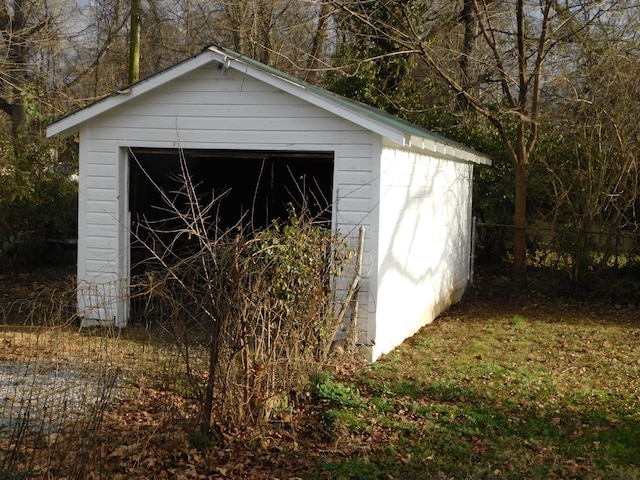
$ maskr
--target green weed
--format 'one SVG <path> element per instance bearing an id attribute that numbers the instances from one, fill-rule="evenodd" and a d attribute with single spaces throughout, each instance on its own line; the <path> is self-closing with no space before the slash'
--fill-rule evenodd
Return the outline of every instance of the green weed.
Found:
<path id="1" fill-rule="evenodd" d="M 312 394 L 316 399 L 334 406 L 345 407 L 358 407 L 363 405 L 363 401 L 355 384 L 337 381 L 327 372 L 321 372 L 311 380 L 311 388 Z"/>
<path id="2" fill-rule="evenodd" d="M 442 478 L 465 479 L 506 478 L 568 478 L 631 479 L 640 477 L 640 381 L 640 362 L 636 359 L 640 332 L 636 325 L 602 318 L 601 312 L 592 318 L 576 318 L 568 308 L 568 313 L 555 314 L 552 319 L 545 315 L 504 313 L 488 321 L 477 316 L 448 317 L 424 329 L 414 340 L 381 359 L 344 384 L 332 377 L 323 382 L 326 401 L 331 400 L 329 417 L 334 422 L 335 442 L 343 446 L 340 457 L 322 459 L 317 465 L 323 474 L 312 478 Z M 343 390 L 336 385 L 348 385 L 347 392 L 358 392 L 362 407 L 355 410 L 341 397 Z M 427 339 L 430 348 L 421 348 Z"/>

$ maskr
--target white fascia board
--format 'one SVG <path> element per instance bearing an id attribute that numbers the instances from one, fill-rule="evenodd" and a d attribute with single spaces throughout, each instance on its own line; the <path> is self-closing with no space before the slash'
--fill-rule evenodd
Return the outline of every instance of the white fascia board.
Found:
<path id="1" fill-rule="evenodd" d="M 80 125 L 94 117 L 131 100 L 191 71 L 216 60 L 213 52 L 203 52 L 193 57 L 175 65 L 160 73 L 143 80 L 107 97 L 53 123 L 47 127 L 47 137 L 57 136 L 64 138 L 77 132 Z"/>
<path id="2" fill-rule="evenodd" d="M 475 153 L 474 152 L 429 139 L 416 136 L 411 136 L 410 141 L 410 145 L 448 159 L 463 161 L 486 165 L 491 165 L 492 163 L 491 159 Z"/>

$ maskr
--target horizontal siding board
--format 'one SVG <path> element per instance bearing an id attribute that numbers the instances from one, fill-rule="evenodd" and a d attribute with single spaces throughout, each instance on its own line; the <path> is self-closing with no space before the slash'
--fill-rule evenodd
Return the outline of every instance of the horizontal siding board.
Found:
<path id="1" fill-rule="evenodd" d="M 269 94 L 265 92 L 167 92 L 163 93 L 154 94 L 153 97 L 158 97 L 158 101 L 156 102 L 154 98 L 144 99 L 145 102 L 158 103 L 160 105 L 166 105 L 170 106 L 175 105 L 185 106 L 196 105 L 203 105 L 215 107 L 243 105 L 299 105 L 301 102 L 283 92 L 273 92 Z M 126 104 L 113 109 L 113 113 L 121 115 L 124 110 L 134 108 L 139 98 L 131 104 Z"/>
<path id="2" fill-rule="evenodd" d="M 97 200 L 92 198 L 86 195 L 83 200 L 87 212 L 117 212 L 117 199 L 114 197 L 108 200 Z"/>
<path id="3" fill-rule="evenodd" d="M 115 238 L 115 234 L 118 230 L 118 225 L 113 221 L 105 224 L 99 223 L 91 223 L 85 222 L 85 235 L 89 238 L 93 236 L 95 237 L 110 238 L 108 239 Z M 115 217 L 109 213 L 110 217 L 115 218 Z M 93 213 L 99 213 L 98 211 Z"/>
<path id="4" fill-rule="evenodd" d="M 105 237 L 101 235 L 90 235 L 88 234 L 84 236 L 85 246 L 87 249 L 91 249 L 94 254 L 97 249 L 103 251 L 104 253 Z"/>
<path id="5" fill-rule="evenodd" d="M 200 130 L 185 130 L 148 128 L 125 129 L 121 128 L 107 128 L 101 129 L 101 138 L 123 142 L 123 146 L 134 147 L 144 143 L 154 145 L 158 148 L 175 148 L 179 146 L 186 148 L 228 148 L 245 149 L 249 143 L 252 148 L 273 148 L 293 150 L 305 150 L 307 145 L 323 145 L 323 149 L 328 150 L 334 149 L 336 144 L 344 143 L 352 137 L 365 137 L 361 140 L 362 144 L 368 136 L 360 132 L 347 132 L 341 131 L 321 132 L 317 131 L 289 132 L 252 131 L 248 124 L 246 129 L 238 130 L 214 131 Z"/>
<path id="6" fill-rule="evenodd" d="M 94 177 L 110 177 L 114 178 L 117 172 L 116 165 L 112 164 L 105 164 L 89 163 L 86 167 L 87 178 Z"/>
<path id="7" fill-rule="evenodd" d="M 256 117 L 241 117 L 213 118 L 203 121 L 199 118 L 188 117 L 178 119 L 178 130 L 208 130 L 225 131 L 244 130 L 247 134 L 255 131 L 266 132 L 281 132 L 285 135 L 294 135 L 300 132 L 320 132 L 340 134 L 350 131 L 362 131 L 357 126 L 344 120 L 333 118 L 305 118 L 303 122 L 298 118 L 282 117 L 278 118 Z"/>
<path id="8" fill-rule="evenodd" d="M 91 224 L 86 224 L 86 239 L 87 245 L 101 245 L 105 248 L 109 249 L 113 249 L 117 247 L 116 229 L 113 226 L 108 229 L 103 225 Z"/>
<path id="9" fill-rule="evenodd" d="M 365 213 L 370 211 L 372 203 L 370 198 L 359 198 L 347 197 L 338 200 L 338 209 L 341 213 L 348 212 L 356 212 Z"/>
<path id="10" fill-rule="evenodd" d="M 114 188 L 106 188 L 96 187 L 88 183 L 87 197 L 93 201 L 110 200 L 115 198 L 117 194 Z"/>
<path id="11" fill-rule="evenodd" d="M 369 172 L 371 175 L 371 162 L 370 157 L 367 158 L 363 157 L 361 158 L 344 158 L 340 159 L 339 163 L 336 167 L 336 172 Z"/>
<path id="12" fill-rule="evenodd" d="M 370 222 L 369 216 L 372 214 L 368 211 L 364 212 L 347 212 L 339 211 L 337 217 L 338 215 L 338 222 L 341 227 L 346 227 L 347 229 L 351 229 L 348 227 L 356 227 L 362 225 L 368 225 Z"/>
<path id="13" fill-rule="evenodd" d="M 98 270 L 95 265 L 100 265 L 100 269 L 104 270 L 106 265 L 109 265 L 110 261 L 114 258 L 115 252 L 113 252 L 108 256 L 106 256 L 104 248 L 97 246 L 93 246 L 89 247 L 86 247 L 85 251 L 93 264 L 94 271 Z"/>
<path id="14" fill-rule="evenodd" d="M 88 162 L 95 165 L 115 165 L 117 159 L 114 153 L 113 149 L 109 150 L 111 151 L 105 152 L 91 150 L 87 153 L 89 158 Z"/>
<path id="15" fill-rule="evenodd" d="M 87 212 L 85 218 L 87 224 L 104 225 L 105 224 L 112 223 L 117 220 L 114 215 L 108 212 Z"/>
<path id="16" fill-rule="evenodd" d="M 100 136 L 100 132 L 90 132 L 88 133 L 90 145 L 90 149 L 88 152 L 89 158 L 96 153 L 100 153 L 105 155 L 104 158 L 109 158 L 111 163 L 115 163 L 115 156 L 118 149 L 118 145 L 122 143 L 122 139 L 120 139 L 118 143 L 111 140 L 103 140 Z M 92 161 L 91 163 L 96 163 Z"/>
<path id="17" fill-rule="evenodd" d="M 373 189 L 371 184 L 361 185 L 345 184 L 341 182 L 338 186 L 338 190 L 336 196 L 339 202 L 340 201 L 345 198 L 356 198 L 371 199 L 371 194 Z"/>
<path id="18" fill-rule="evenodd" d="M 266 92 L 273 93 L 281 91 L 255 79 L 238 74 L 231 76 L 217 76 L 217 78 L 199 78 L 187 75 L 183 78 L 181 82 L 176 82 L 157 89 L 158 94 L 166 94 L 172 92 L 180 93 L 205 92 L 240 92 L 244 93 L 257 92 Z"/>
<path id="19" fill-rule="evenodd" d="M 95 175 L 87 175 L 87 185 L 91 190 L 92 194 L 98 190 L 100 191 L 109 190 L 109 195 L 117 195 L 116 188 L 116 180 L 114 176 L 104 175 L 99 176 Z"/>
<path id="20" fill-rule="evenodd" d="M 367 171 L 341 171 L 340 174 L 340 183 L 344 185 L 348 185 L 359 186 L 366 185 L 372 183 L 371 173 Z"/>
<path id="21" fill-rule="evenodd" d="M 351 160 L 363 160 L 370 163 L 372 158 L 373 152 L 372 140 L 370 137 L 367 142 L 351 143 L 353 142 L 344 143 L 339 145 L 339 160 L 335 167 L 341 168 L 342 162 L 347 162 Z"/>
<path id="22" fill-rule="evenodd" d="M 279 118 L 269 117 L 244 117 L 238 116 L 216 117 L 178 117 L 170 116 L 158 117 L 131 115 L 123 118 L 111 117 L 100 122 L 100 129 L 111 128 L 140 129 L 150 128 L 181 132 L 190 131 L 243 131 L 247 133 L 256 131 L 269 132 L 282 132 L 290 135 L 299 132 L 317 131 L 330 132 L 360 131 L 360 129 L 350 122 L 330 117 L 307 118 L 303 121 L 298 118 L 283 117 Z"/>
<path id="23" fill-rule="evenodd" d="M 86 278 L 97 277 L 99 276 L 105 278 L 105 282 L 116 284 L 118 279 L 123 277 L 117 271 L 112 268 L 116 265 L 116 257 L 114 257 L 101 259 L 99 256 L 96 260 L 91 260 L 86 271 L 91 272 Z"/>
<path id="24" fill-rule="evenodd" d="M 135 110 L 138 117 L 168 117 L 172 118 L 183 117 L 188 117 L 204 119 L 211 118 L 225 118 L 229 117 L 246 118 L 252 117 L 261 118 L 277 118 L 281 117 L 296 118 L 335 118 L 330 114 L 306 104 L 282 104 L 276 103 L 254 104 L 239 104 L 225 101 L 208 104 L 199 103 L 194 105 L 163 103 L 141 103 Z"/>

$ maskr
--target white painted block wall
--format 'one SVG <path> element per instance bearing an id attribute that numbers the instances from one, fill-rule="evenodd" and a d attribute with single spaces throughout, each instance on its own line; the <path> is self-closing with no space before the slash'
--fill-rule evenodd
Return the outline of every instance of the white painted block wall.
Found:
<path id="1" fill-rule="evenodd" d="M 472 168 L 470 164 L 437 158 L 385 146 L 382 154 L 380 184 L 380 229 L 378 241 L 378 274 L 375 343 L 372 349 L 374 358 L 388 352 L 414 333 L 459 299 L 469 279 L 471 212 L 470 187 Z"/>

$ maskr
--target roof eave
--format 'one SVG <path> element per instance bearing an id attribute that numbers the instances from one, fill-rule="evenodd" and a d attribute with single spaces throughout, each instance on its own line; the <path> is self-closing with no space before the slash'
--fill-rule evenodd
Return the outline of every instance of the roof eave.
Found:
<path id="1" fill-rule="evenodd" d="M 105 112 L 131 100 L 136 97 L 156 88 L 201 66 L 217 60 L 213 52 L 203 52 L 185 61 L 181 62 L 156 75 L 149 77 L 115 92 L 98 101 L 47 126 L 47 137 L 57 136 L 64 138 L 78 132 L 81 124 L 95 116 Z"/>
<path id="2" fill-rule="evenodd" d="M 410 134 L 401 129 L 394 128 L 373 118 L 333 101 L 327 96 L 316 93 L 314 87 L 308 88 L 302 83 L 291 81 L 284 77 L 263 69 L 258 68 L 243 60 L 243 55 L 233 55 L 213 46 L 208 49 L 222 56 L 222 60 L 227 68 L 231 68 L 248 75 L 327 111 L 379 135 L 401 146 L 408 148 L 417 148 L 443 157 L 481 164 L 490 165 L 492 160 L 471 150 L 439 142 L 435 140 Z"/>
<path id="3" fill-rule="evenodd" d="M 409 146 L 432 153 L 438 156 L 450 159 L 460 160 L 483 165 L 492 165 L 492 160 L 470 149 L 464 149 L 457 146 L 435 141 L 436 140 L 413 135 L 408 138 L 408 146 Z"/>

